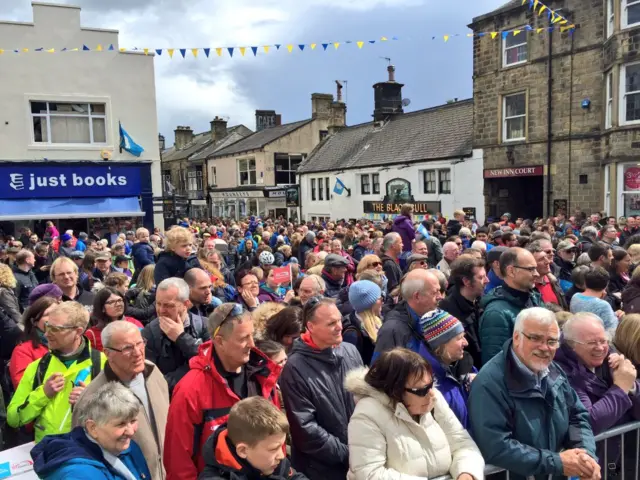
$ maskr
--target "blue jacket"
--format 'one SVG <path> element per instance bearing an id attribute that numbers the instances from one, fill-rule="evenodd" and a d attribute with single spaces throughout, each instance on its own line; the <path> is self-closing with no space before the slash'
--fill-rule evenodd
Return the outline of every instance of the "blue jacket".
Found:
<path id="1" fill-rule="evenodd" d="M 489 270 L 487 277 L 488 277 L 489 281 L 489 282 L 485 287 L 484 293 L 485 295 L 489 293 L 494 289 L 499 286 L 500 286 L 504 285 L 504 281 L 499 277 L 495 273 L 493 270 Z"/>
<path id="2" fill-rule="evenodd" d="M 77 427 L 68 434 L 47 436 L 31 450 L 31 454 L 34 464 L 34 470 L 38 477 L 47 480 L 119 480 L 125 478 L 105 460 L 100 446 L 88 439 L 82 427 Z M 119 455 L 119 458 L 137 479 L 151 479 L 151 475 L 143 455 L 138 445 L 132 439 L 130 447 Z"/>
<path id="3" fill-rule="evenodd" d="M 419 333 L 421 330 L 419 323 L 419 317 L 411 311 L 406 301 L 402 301 L 392 310 L 385 315 L 383 324 L 379 331 L 374 353 L 371 362 L 373 364 L 379 355 L 387 351 L 397 347 L 404 347 L 417 353 L 421 353 L 419 348 L 423 347 L 422 337 Z"/>
<path id="4" fill-rule="evenodd" d="M 149 243 L 143 243 L 140 242 L 133 244 L 132 249 L 131 249 L 134 262 L 134 267 L 137 272 L 141 270 L 146 266 L 151 264 L 155 264 L 155 258 L 153 248 Z"/>
<path id="5" fill-rule="evenodd" d="M 468 406 L 472 434 L 486 462 L 509 471 L 513 480 L 521 480 L 529 476 L 535 476 L 539 480 L 548 480 L 550 474 L 557 478 L 563 478 L 563 466 L 558 452 L 565 449 L 582 448 L 595 459 L 596 449 L 593 433 L 589 421 L 589 415 L 561 368 L 555 362 L 550 365 L 548 374 L 542 381 L 542 388 L 535 385 L 535 380 L 522 372 L 514 359 L 511 348 L 513 340 L 508 340 L 500 353 L 491 359 L 481 370 L 472 383 Z"/>
<path id="6" fill-rule="evenodd" d="M 185 273 L 192 268 L 202 268 L 196 256 L 192 255 L 185 259 L 170 251 L 165 251 L 159 254 L 154 273 L 154 280 L 156 285 L 158 285 L 164 280 L 171 277 L 184 278 Z"/>
<path id="7" fill-rule="evenodd" d="M 76 250 L 81 252 L 85 252 L 87 248 L 85 243 L 82 240 L 78 239 L 76 243 L 76 247 L 75 248 Z"/>

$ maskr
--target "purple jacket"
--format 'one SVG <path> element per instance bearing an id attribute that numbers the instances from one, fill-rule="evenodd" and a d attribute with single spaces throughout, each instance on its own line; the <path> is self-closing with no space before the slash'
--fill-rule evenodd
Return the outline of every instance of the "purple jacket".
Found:
<path id="1" fill-rule="evenodd" d="M 392 231 L 397 233 L 401 236 L 403 243 L 403 252 L 412 251 L 412 243 L 415 239 L 415 235 L 416 233 L 412 222 L 410 218 L 403 215 L 398 215 L 400 216 L 396 217 L 393 224 Z"/>
<path id="2" fill-rule="evenodd" d="M 636 391 L 634 395 L 629 395 L 618 387 L 613 384 L 613 378 L 608 362 L 609 355 L 605 359 L 601 367 L 596 369 L 596 373 L 591 372 L 578 358 L 568 345 L 563 343 L 556 353 L 555 360 L 563 369 L 582 403 L 589 413 L 590 422 L 595 436 L 617 425 L 640 419 L 640 383 L 636 380 Z"/>

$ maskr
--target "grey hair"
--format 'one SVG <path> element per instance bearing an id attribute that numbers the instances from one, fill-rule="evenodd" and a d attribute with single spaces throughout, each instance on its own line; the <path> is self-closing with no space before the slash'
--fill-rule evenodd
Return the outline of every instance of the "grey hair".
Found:
<path id="1" fill-rule="evenodd" d="M 581 326 L 589 322 L 600 326 L 604 329 L 604 323 L 602 319 L 593 313 L 587 312 L 578 312 L 570 317 L 563 326 L 562 331 L 565 340 L 570 341 L 578 340 L 578 333 Z M 611 337 L 605 329 L 606 336 L 609 341 Z"/>
<path id="2" fill-rule="evenodd" d="M 138 416 L 140 409 L 140 402 L 131 390 L 118 382 L 108 382 L 92 394 L 82 398 L 75 406 L 75 412 L 77 413 L 79 425 L 84 427 L 89 419 L 100 425 L 105 425 L 110 422 L 116 420 L 133 420 Z"/>
<path id="3" fill-rule="evenodd" d="M 486 253 L 487 247 L 486 243 L 482 241 L 477 240 L 475 241 L 474 241 L 471 247 L 475 249 L 478 249 Z"/>
<path id="4" fill-rule="evenodd" d="M 531 242 L 527 245 L 525 249 L 531 253 L 533 253 L 531 254 L 543 252 L 545 251 L 540 240 L 536 240 L 536 241 Z"/>
<path id="5" fill-rule="evenodd" d="M 190 295 L 190 291 L 188 285 L 183 279 L 175 277 L 171 277 L 164 280 L 157 286 L 156 291 L 166 291 L 172 288 L 176 288 L 178 291 L 178 297 L 180 301 L 184 302 L 188 300 Z"/>
<path id="6" fill-rule="evenodd" d="M 402 281 L 400 285 L 400 292 L 401 296 L 404 300 L 408 300 L 413 297 L 416 293 L 420 293 L 426 290 L 426 279 L 422 278 L 409 278 L 405 277 Z M 430 275 L 433 279 L 432 269 L 425 272 Z"/>
<path id="7" fill-rule="evenodd" d="M 441 271 L 437 269 L 433 268 L 429 269 L 428 270 L 428 271 L 437 277 L 440 287 L 441 292 L 442 292 L 446 291 L 448 283 L 448 281 L 446 275 Z"/>
<path id="8" fill-rule="evenodd" d="M 398 233 L 394 232 L 390 232 L 384 236 L 381 249 L 381 252 L 385 252 L 389 249 L 390 249 L 400 236 Z"/>
<path id="9" fill-rule="evenodd" d="M 321 276 L 314 274 L 310 274 L 312 275 L 307 275 L 303 280 L 304 282 L 307 278 L 315 280 L 315 287 L 316 293 L 324 293 L 326 290 L 326 284 L 324 280 Z"/>
<path id="10" fill-rule="evenodd" d="M 112 338 L 115 333 L 120 332 L 125 333 L 129 333 L 140 330 L 135 325 L 127 321 L 123 320 L 118 320 L 110 323 L 105 326 L 101 333 L 101 339 L 103 346 L 108 348 L 112 346 Z"/>
<path id="11" fill-rule="evenodd" d="M 553 324 L 558 324 L 554 313 L 542 307 L 531 307 L 533 308 L 528 308 L 521 311 L 516 318 L 514 327 L 514 331 L 522 333 L 523 331 L 525 321 L 531 317 L 543 325 L 547 326 Z"/>
<path id="12" fill-rule="evenodd" d="M 598 233 L 598 232 L 596 228 L 592 226 L 585 226 L 581 231 L 581 235 L 583 236 L 587 236 L 592 238 L 596 238 Z"/>

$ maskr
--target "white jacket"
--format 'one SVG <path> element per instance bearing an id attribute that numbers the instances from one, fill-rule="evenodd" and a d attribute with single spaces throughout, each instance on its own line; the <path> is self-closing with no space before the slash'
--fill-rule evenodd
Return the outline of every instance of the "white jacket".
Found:
<path id="1" fill-rule="evenodd" d="M 393 403 L 387 395 L 366 383 L 364 379 L 367 368 L 352 371 L 346 376 L 345 387 L 356 396 L 357 405 L 348 425 L 349 467 L 348 480 L 422 480 L 450 473 L 454 480 L 462 473 L 468 473 L 478 480 L 484 479 L 484 460 L 477 446 L 452 412 L 442 394 L 434 389 L 435 395 L 434 409 L 421 417 L 418 424 L 411 416 L 403 404 L 392 407 Z"/>

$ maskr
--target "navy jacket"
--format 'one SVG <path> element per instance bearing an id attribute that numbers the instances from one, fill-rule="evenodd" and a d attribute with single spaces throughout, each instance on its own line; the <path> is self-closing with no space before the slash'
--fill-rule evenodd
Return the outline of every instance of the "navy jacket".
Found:
<path id="1" fill-rule="evenodd" d="M 164 280 L 171 277 L 184 278 L 185 273 L 192 268 L 202 268 L 196 256 L 192 255 L 185 259 L 172 252 L 166 251 L 159 254 L 154 273 L 154 280 L 156 285 L 158 285 Z"/>
<path id="2" fill-rule="evenodd" d="M 151 264 L 155 264 L 155 258 L 153 248 L 149 243 L 140 243 L 134 243 L 132 247 L 132 254 L 134 263 L 134 267 L 137 273 L 141 270 L 146 266 Z"/>
<path id="3" fill-rule="evenodd" d="M 401 301 L 395 308 L 385 315 L 383 324 L 379 331 L 372 362 L 373 363 L 380 354 L 397 347 L 403 347 L 413 351 L 419 354 L 423 341 L 420 333 L 419 319 L 414 319 L 410 313 L 408 305 L 405 301 Z"/>

